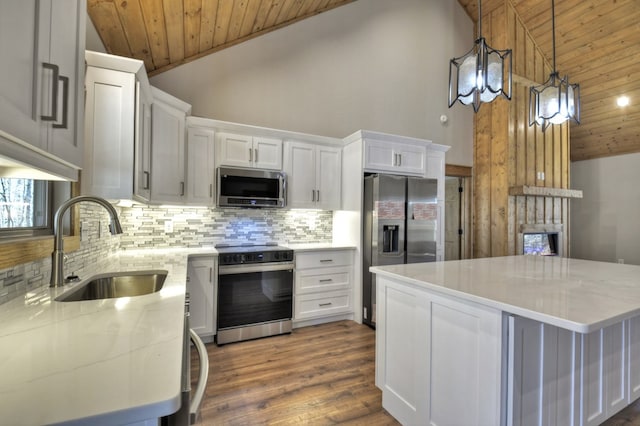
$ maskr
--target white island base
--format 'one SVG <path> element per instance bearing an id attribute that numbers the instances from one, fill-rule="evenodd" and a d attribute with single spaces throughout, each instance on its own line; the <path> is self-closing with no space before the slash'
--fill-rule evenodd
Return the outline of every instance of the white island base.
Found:
<path id="1" fill-rule="evenodd" d="M 378 267 L 371 268 L 377 280 L 376 384 L 382 391 L 383 407 L 404 425 L 598 425 L 640 396 L 640 267 L 560 258 L 516 256 L 510 257 Z"/>

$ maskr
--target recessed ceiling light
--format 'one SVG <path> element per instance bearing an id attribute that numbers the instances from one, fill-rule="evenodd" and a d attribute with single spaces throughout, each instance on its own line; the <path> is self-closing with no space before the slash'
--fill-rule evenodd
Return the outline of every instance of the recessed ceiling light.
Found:
<path id="1" fill-rule="evenodd" d="M 626 96 L 622 96 L 618 97 L 616 102 L 619 107 L 624 107 L 628 105 L 629 105 L 630 101 L 628 97 Z"/>

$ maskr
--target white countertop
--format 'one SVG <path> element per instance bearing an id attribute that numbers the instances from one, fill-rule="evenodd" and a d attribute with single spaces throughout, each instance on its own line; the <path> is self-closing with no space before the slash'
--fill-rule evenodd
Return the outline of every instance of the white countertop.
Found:
<path id="1" fill-rule="evenodd" d="M 428 263 L 372 267 L 371 271 L 377 274 L 401 280 L 413 285 L 478 303 L 504 311 L 581 333 L 587 333 L 640 314 L 640 266 L 618 264 L 557 257 L 533 256 L 502 257 Z"/>
<path id="2" fill-rule="evenodd" d="M 162 289 L 157 293 L 137 297 L 74 302 L 58 302 L 53 299 L 78 284 L 70 284 L 58 289 L 49 289 L 48 284 L 0 306 L 0 423 L 15 425 L 37 425 L 64 422 L 70 424 L 112 425 L 159 417 L 175 412 L 180 407 L 180 382 L 183 335 L 185 283 L 188 254 L 216 253 L 213 249 L 123 251 L 92 267 L 93 271 L 78 271 L 82 280 L 96 273 L 144 270 L 167 270 L 168 274 Z"/>
<path id="3" fill-rule="evenodd" d="M 59 423 L 72 424 L 108 425 L 130 423 L 164 416 L 179 410 L 180 395 L 185 284 L 188 256 L 218 255 L 214 247 L 120 251 L 87 270 L 77 271 L 82 281 L 51 290 L 47 283 L 23 296 L 0 305 L 0 423 L 15 426 Z M 74 302 L 56 302 L 55 298 L 81 284 L 87 278 L 100 273 L 140 270 L 167 270 L 168 274 L 162 289 L 157 293 L 137 297 Z M 296 251 L 353 248 L 329 244 L 286 244 Z"/>

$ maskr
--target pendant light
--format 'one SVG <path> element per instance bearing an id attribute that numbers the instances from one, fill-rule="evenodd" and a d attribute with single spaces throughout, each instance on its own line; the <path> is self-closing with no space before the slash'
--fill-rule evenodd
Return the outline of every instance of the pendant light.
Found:
<path id="1" fill-rule="evenodd" d="M 478 38 L 470 51 L 461 57 L 451 59 L 450 63 L 449 84 L 449 108 L 458 100 L 465 105 L 472 104 L 475 113 L 479 110 L 481 102 L 490 102 L 500 95 L 510 100 L 511 96 L 512 58 L 511 49 L 497 50 L 490 47 L 482 35 L 482 19 L 481 0 L 478 0 Z"/>
<path id="2" fill-rule="evenodd" d="M 530 127 L 536 124 L 541 126 L 544 132 L 550 124 L 561 124 L 568 120 L 572 120 L 579 125 L 580 119 L 580 105 L 579 84 L 570 84 L 566 75 L 561 79 L 556 69 L 555 36 L 555 15 L 554 0 L 551 0 L 551 6 L 552 16 L 553 70 L 548 80 L 542 85 L 530 87 L 529 120 Z"/>

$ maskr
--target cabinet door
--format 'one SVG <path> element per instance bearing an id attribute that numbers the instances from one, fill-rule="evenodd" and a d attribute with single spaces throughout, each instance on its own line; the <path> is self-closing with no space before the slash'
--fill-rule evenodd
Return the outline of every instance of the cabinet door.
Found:
<path id="1" fill-rule="evenodd" d="M 190 296 L 190 327 L 200 336 L 210 336 L 215 334 L 216 330 L 215 319 L 216 319 L 214 297 L 215 264 L 213 258 L 205 257 L 196 257 L 188 260 L 187 283 L 187 290 Z"/>
<path id="2" fill-rule="evenodd" d="M 629 390 L 628 393 L 628 403 L 631 403 L 640 397 L 640 316 L 637 316 L 627 321 L 628 329 L 628 381 Z"/>
<path id="3" fill-rule="evenodd" d="M 628 395 L 628 373 L 626 320 L 600 330 L 585 335 L 583 339 L 583 375 L 583 424 L 588 425 L 598 425 L 619 411 L 627 405 Z"/>
<path id="4" fill-rule="evenodd" d="M 452 418 L 462 425 L 497 425 L 501 423 L 501 401 L 502 313 L 497 310 L 415 289 L 380 276 L 377 287 L 376 362 L 376 385 L 383 390 L 382 406 L 403 424 L 420 424 L 439 425 L 450 424 Z"/>
<path id="5" fill-rule="evenodd" d="M 189 127 L 187 137 L 187 203 L 191 204 L 207 206 L 214 204 L 213 196 L 214 174 L 214 130 Z"/>
<path id="6" fill-rule="evenodd" d="M 184 200 L 185 190 L 185 126 L 186 118 L 185 113 L 177 109 L 159 102 L 154 102 L 152 109 L 152 146 L 151 201 L 158 203 L 180 203 Z"/>
<path id="7" fill-rule="evenodd" d="M 396 159 L 397 169 L 404 174 L 410 174 L 424 176 L 426 169 L 426 148 L 423 146 L 399 144 L 393 144 Z"/>
<path id="8" fill-rule="evenodd" d="M 605 391 L 606 387 L 605 376 L 606 369 L 603 354 L 605 342 L 604 331 L 601 329 L 583 336 L 582 355 L 583 364 L 582 393 L 582 424 L 586 426 L 593 425 L 598 425 L 606 419 Z"/>
<path id="9" fill-rule="evenodd" d="M 316 199 L 317 207 L 326 210 L 339 210 L 341 207 L 341 166 L 342 152 L 340 148 L 317 146 L 317 153 L 316 184 Z"/>
<path id="10" fill-rule="evenodd" d="M 445 173 L 445 153 L 441 151 L 436 151 L 426 150 L 426 173 L 425 177 L 429 178 L 438 179 L 444 179 Z"/>
<path id="11" fill-rule="evenodd" d="M 134 74 L 89 66 L 86 72 L 85 153 L 85 169 L 83 175 L 82 190 L 84 194 L 96 195 L 109 199 L 130 199 L 132 195 L 133 175 L 133 165 L 135 78 Z"/>
<path id="12" fill-rule="evenodd" d="M 364 153 L 365 157 L 364 162 L 364 169 L 368 171 L 395 171 L 397 158 L 391 143 L 387 142 L 372 140 L 366 140 L 364 144 Z"/>
<path id="13" fill-rule="evenodd" d="M 253 137 L 253 166 L 257 168 L 266 169 L 282 170 L 282 140 L 278 139 L 259 137 Z"/>
<path id="14" fill-rule="evenodd" d="M 52 83 L 58 85 L 57 92 L 57 99 L 52 101 L 57 103 L 57 119 L 51 124 L 48 139 L 48 151 L 54 155 L 77 166 L 82 166 L 82 144 L 79 137 L 82 127 L 77 125 L 82 122 L 84 77 L 82 71 L 84 67 L 84 46 L 85 34 L 84 21 L 86 13 L 86 2 L 82 0 L 47 0 L 51 5 L 51 25 L 50 34 L 47 40 L 50 47 L 49 62 L 58 66 L 59 70 L 59 80 Z M 40 0 L 41 6 L 45 4 L 45 0 Z"/>
<path id="15" fill-rule="evenodd" d="M 218 133 L 218 138 L 220 146 L 219 151 L 220 155 L 219 162 L 220 165 L 241 167 L 252 167 L 253 151 L 253 141 L 251 136 L 239 135 L 227 133 Z"/>
<path id="16" fill-rule="evenodd" d="M 285 166 L 285 171 L 287 174 L 288 190 L 287 192 L 288 196 L 287 205 L 293 208 L 316 208 L 315 196 L 316 160 L 316 150 L 314 145 L 298 142 L 287 142 L 286 149 L 286 154 L 287 158 Z"/>
<path id="17" fill-rule="evenodd" d="M 515 426 L 537 425 L 556 426 L 580 425 L 579 402 L 579 352 L 580 336 L 574 332 L 532 320 L 515 316 L 509 316 L 508 349 L 508 388 L 513 393 L 507 400 L 507 424 Z"/>
<path id="18" fill-rule="evenodd" d="M 0 63 L 0 124 L 0 130 L 32 145 L 40 146 L 41 138 L 39 99 L 40 94 L 38 81 L 41 62 L 34 53 L 38 32 L 36 27 L 37 9 L 37 0 L 22 0 L 20 1 L 0 1 L 0 55 L 2 59 Z"/>
<path id="19" fill-rule="evenodd" d="M 627 322 L 624 321 L 608 327 L 604 329 L 605 339 L 605 345 L 603 355 L 605 359 L 606 375 L 606 407 L 607 418 L 622 410 L 627 404 L 627 341 L 626 328 Z"/>
<path id="20" fill-rule="evenodd" d="M 150 199 L 151 146 L 151 132 L 152 118 L 151 107 L 153 99 L 150 93 L 142 90 L 140 83 L 136 81 L 136 127 L 134 156 L 135 160 L 134 175 L 134 195 L 143 201 L 147 201 Z"/>

